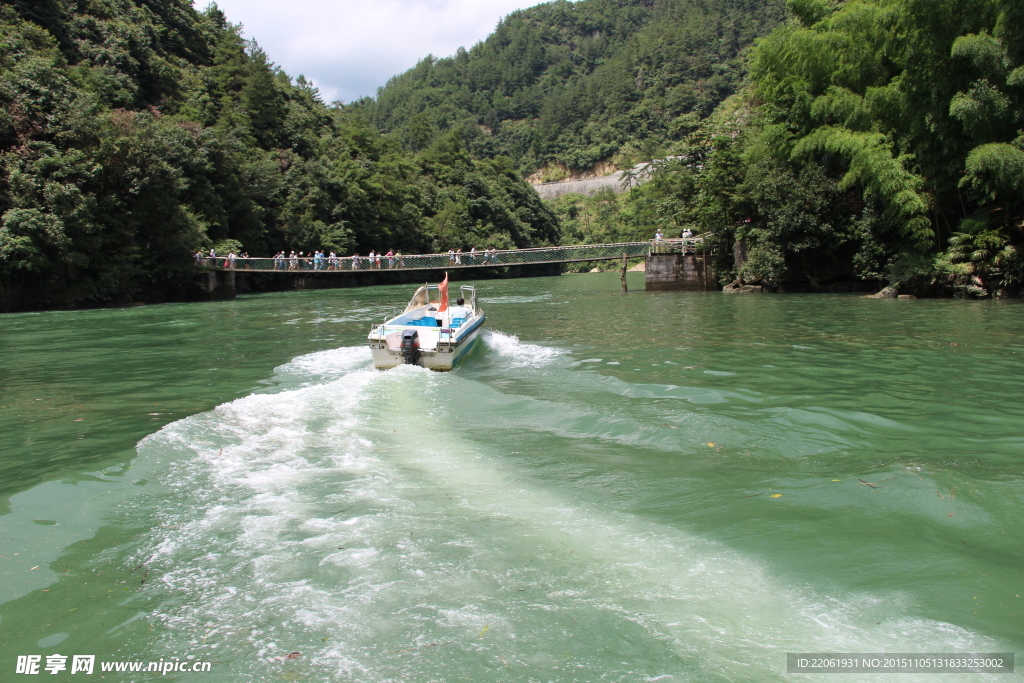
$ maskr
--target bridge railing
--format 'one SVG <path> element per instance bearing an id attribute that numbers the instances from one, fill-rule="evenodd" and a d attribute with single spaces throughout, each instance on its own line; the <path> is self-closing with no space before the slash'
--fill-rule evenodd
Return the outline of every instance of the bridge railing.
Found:
<path id="1" fill-rule="evenodd" d="M 493 267 L 514 265 L 603 260 L 619 258 L 624 254 L 630 257 L 644 257 L 651 252 L 655 242 L 632 242 L 611 244 L 532 248 L 511 250 L 479 251 L 474 253 L 409 255 L 396 256 L 377 255 L 372 260 L 367 256 L 355 256 L 284 258 L 236 258 L 232 260 L 222 256 L 196 258 L 196 266 L 219 270 L 282 272 L 319 272 L 395 270 L 446 269 Z"/>
<path id="2" fill-rule="evenodd" d="M 630 257 L 642 257 L 654 253 L 697 253 L 703 251 L 703 238 L 690 237 L 623 243 L 534 248 L 510 250 L 482 251 L 473 253 L 376 256 L 372 259 L 368 256 L 254 258 L 201 257 L 196 259 L 196 266 L 219 270 L 297 272 L 308 272 L 392 270 L 449 269 L 603 260 L 619 258 L 624 254 Z"/>

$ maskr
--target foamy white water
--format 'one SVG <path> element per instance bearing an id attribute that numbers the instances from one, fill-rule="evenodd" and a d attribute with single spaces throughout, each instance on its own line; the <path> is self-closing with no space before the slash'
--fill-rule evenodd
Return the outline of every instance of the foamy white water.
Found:
<path id="1" fill-rule="evenodd" d="M 495 330 L 483 330 L 481 336 L 488 350 L 501 358 L 503 368 L 510 369 L 527 367 L 534 368 L 541 368 L 550 364 L 559 356 L 564 354 L 564 350 L 537 344 L 521 342 L 518 337 Z"/>
<path id="2" fill-rule="evenodd" d="M 568 370 L 555 363 L 567 353 L 492 331 L 484 334 L 486 360 L 512 373 L 546 369 L 530 376 L 550 386 L 546 396 L 527 396 L 476 381 L 469 373 L 436 374 L 414 367 L 374 372 L 362 346 L 303 356 L 277 370 L 285 391 L 248 396 L 168 426 L 139 443 L 138 470 L 157 473 L 164 490 L 151 504 L 160 525 L 133 553 L 153 569 L 155 589 L 144 609 L 160 625 L 159 648 L 222 659 L 230 680 L 279 680 L 283 657 L 308 680 L 395 681 L 645 681 L 820 680 L 784 674 L 786 651 L 997 652 L 1006 645 L 956 625 L 915 616 L 911 596 L 892 591 L 829 592 L 778 577 L 758 559 L 687 529 L 684 519 L 673 525 L 625 512 L 586 486 L 586 463 L 545 450 L 587 443 L 611 449 L 639 446 L 667 451 L 679 434 L 655 429 L 628 411 L 600 410 L 591 396 L 674 392 Z M 963 680 L 949 675 L 858 675 L 857 680 L 913 681 Z M 728 430 L 728 420 L 720 417 L 693 424 L 695 440 L 699 429 Z M 523 463 L 534 457 L 554 463 L 535 471 Z M 1008 680 L 995 675 L 971 680 Z M 547 476 L 561 467 L 561 480 Z"/>

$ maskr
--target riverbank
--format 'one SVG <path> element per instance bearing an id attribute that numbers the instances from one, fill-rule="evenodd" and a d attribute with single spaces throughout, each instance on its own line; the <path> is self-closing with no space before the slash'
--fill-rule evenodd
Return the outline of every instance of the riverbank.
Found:
<path id="1" fill-rule="evenodd" d="M 371 287 L 385 285 L 432 282 L 438 279 L 438 270 L 368 270 L 356 272 L 331 272 L 303 273 L 247 270 L 241 267 L 233 271 L 198 271 L 188 286 L 161 289 L 134 297 L 124 296 L 104 302 L 89 302 L 74 306 L 19 306 L 18 302 L 0 295 L 0 313 L 57 310 L 87 310 L 101 308 L 117 308 L 166 303 L 183 303 L 232 298 L 240 294 Z M 597 265 L 545 264 L 515 265 L 490 268 L 454 269 L 448 272 L 450 281 L 515 279 L 602 272 L 619 272 L 620 266 L 617 261 Z M 899 288 L 883 287 L 880 282 L 844 279 L 836 282 L 813 283 L 808 281 L 788 282 L 772 285 L 762 283 L 746 284 L 734 283 L 723 288 L 712 281 L 711 285 L 726 293 L 829 294 L 849 294 L 873 295 L 884 290 L 895 290 L 899 296 Z M 967 293 L 959 293 L 951 287 L 932 286 L 924 289 L 917 287 L 904 292 L 904 298 L 976 298 Z M 1024 297 L 1024 289 L 1020 285 L 996 290 L 992 299 L 1019 299 Z M 645 272 L 643 260 L 630 258 L 630 272 Z"/>
<path id="2" fill-rule="evenodd" d="M 0 313 L 85 310 L 108 308 L 123 308 L 150 304 L 185 303 L 229 299 L 241 294 L 251 294 L 326 289 L 347 289 L 399 284 L 434 282 L 443 276 L 436 270 L 367 270 L 356 272 L 331 272 L 303 273 L 247 270 L 241 267 L 233 271 L 210 271 L 198 269 L 193 279 L 185 286 L 161 289 L 148 294 L 140 293 L 134 297 L 124 296 L 101 302 L 88 302 L 73 306 L 58 305 L 44 306 L 20 306 L 18 301 L 0 296 Z M 467 270 L 454 269 L 448 273 L 450 281 L 493 280 L 555 276 L 561 274 L 561 264 L 529 264 Z"/>

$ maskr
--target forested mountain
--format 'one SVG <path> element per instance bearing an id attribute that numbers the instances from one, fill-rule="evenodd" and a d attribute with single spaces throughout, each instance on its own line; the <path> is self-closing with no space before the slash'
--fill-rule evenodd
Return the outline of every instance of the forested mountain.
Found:
<path id="1" fill-rule="evenodd" d="M 179 290 L 191 281 L 191 249 L 218 244 L 265 255 L 278 249 L 360 251 L 393 248 L 416 251 L 634 239 L 694 226 L 716 247 L 719 275 L 786 288 L 821 288 L 852 279 L 891 283 L 913 291 L 984 295 L 1020 287 L 1024 274 L 1024 7 L 1018 0 L 788 0 L 714 0 L 586 0 L 550 3 L 511 14 L 486 41 L 446 59 L 427 58 L 366 101 L 327 108 L 307 81 L 284 74 L 215 7 L 197 13 L 187 0 L 0 0 L 0 309 L 111 302 Z M 600 161 L 666 156 L 653 181 L 622 196 L 563 197 L 548 208 L 519 175 L 545 166 L 581 169 Z"/>
<path id="2" fill-rule="evenodd" d="M 425 57 L 415 68 L 390 80 L 374 99 L 358 103 L 381 129 L 395 134 L 410 150 L 420 149 L 445 131 L 457 131 L 477 159 L 504 155 L 514 159 L 518 169 L 526 175 L 550 163 L 580 170 L 617 157 L 623 166 L 639 158 L 656 156 L 677 134 L 672 122 L 681 114 L 695 113 L 705 117 L 726 97 L 736 91 L 746 72 L 742 55 L 756 37 L 766 34 L 785 17 L 785 0 L 558 0 L 510 14 L 484 42 L 445 58 Z"/>
<path id="3" fill-rule="evenodd" d="M 662 165 L 653 182 L 622 197 L 564 198 L 555 203 L 566 241 L 602 241 L 648 237 L 658 226 L 671 234 L 688 225 L 697 227 L 717 248 L 718 267 L 724 282 L 737 277 L 786 289 L 821 289 L 856 280 L 890 284 L 912 292 L 985 296 L 1020 292 L 1024 269 L 1024 5 L 1017 0 L 790 0 L 791 17 L 752 50 L 750 87 L 722 104 L 708 119 L 682 116 L 674 124 L 683 136 L 671 151 L 679 158 Z"/>
<path id="4" fill-rule="evenodd" d="M 525 246 L 558 241 L 553 216 L 504 159 L 472 160 L 455 136 L 438 136 L 414 154 L 382 136 L 359 112 L 328 108 L 302 76 L 294 80 L 274 66 L 255 42 L 246 41 L 216 6 L 197 13 L 188 0 L 6 0 L 0 4 L 0 310 L 129 300 L 187 288 L 192 275 L 191 250 L 216 244 L 266 256 L 281 248 L 309 251 L 319 246 L 344 252 L 394 248 L 409 252 L 446 249 L 450 246 Z"/>

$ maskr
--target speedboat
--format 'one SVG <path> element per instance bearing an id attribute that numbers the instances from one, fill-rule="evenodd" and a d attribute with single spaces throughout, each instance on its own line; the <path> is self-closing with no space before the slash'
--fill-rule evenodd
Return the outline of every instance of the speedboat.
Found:
<path id="1" fill-rule="evenodd" d="M 417 365 L 437 371 L 450 371 L 468 355 L 478 339 L 485 317 L 477 302 L 476 287 L 464 285 L 459 288 L 460 295 L 454 305 L 449 305 L 447 277 L 440 285 L 425 285 L 418 288 L 409 303 L 401 314 L 371 328 L 368 339 L 375 369 L 386 369 L 405 364 Z"/>

